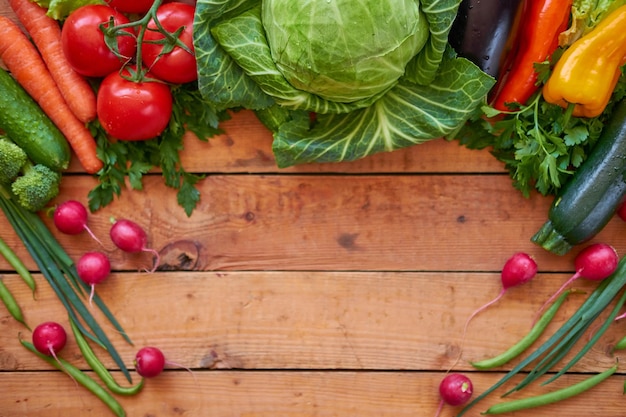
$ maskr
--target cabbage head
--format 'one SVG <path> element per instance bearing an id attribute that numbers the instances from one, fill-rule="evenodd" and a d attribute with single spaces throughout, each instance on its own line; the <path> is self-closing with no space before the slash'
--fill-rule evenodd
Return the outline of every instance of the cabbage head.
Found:
<path id="1" fill-rule="evenodd" d="M 219 109 L 252 109 L 274 135 L 273 149 L 278 166 L 283 167 L 309 162 L 334 162 L 358 159 L 375 153 L 403 148 L 429 140 L 453 135 L 479 108 L 495 81 L 468 60 L 457 57 L 448 43 L 448 35 L 461 0 L 197 0 L 194 24 L 194 43 L 198 65 L 198 86 L 201 94 Z"/>
<path id="2" fill-rule="evenodd" d="M 405 68 L 412 58 L 420 52 L 429 36 L 429 26 L 418 2 L 414 0 L 399 0 L 392 2 L 377 0 L 366 0 L 360 1 L 346 0 L 324 1 L 264 0 L 262 4 L 262 20 L 272 58 L 280 72 L 292 86 L 330 100 L 345 102 L 351 102 L 377 95 L 390 89 L 405 72 Z"/>

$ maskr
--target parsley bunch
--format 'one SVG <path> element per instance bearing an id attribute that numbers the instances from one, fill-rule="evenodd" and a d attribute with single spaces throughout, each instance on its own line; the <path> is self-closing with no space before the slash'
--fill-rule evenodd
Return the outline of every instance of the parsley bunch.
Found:
<path id="1" fill-rule="evenodd" d="M 533 189 L 544 195 L 555 194 L 567 181 L 586 158 L 591 149 L 595 144 L 613 107 L 613 103 L 623 99 L 626 94 L 626 77 L 622 75 L 613 94 L 611 102 L 600 116 L 593 118 L 572 117 L 572 106 L 566 109 L 546 102 L 542 96 L 540 88 L 526 105 L 513 107 L 505 112 L 486 105 L 481 108 L 456 135 L 457 140 L 463 145 L 471 149 L 480 149 L 491 148 L 491 153 L 502 162 L 512 178 L 513 186 L 527 198 Z M 534 66 L 539 74 L 538 83 L 542 86 L 550 75 L 551 62 L 547 61 Z"/>
<path id="2" fill-rule="evenodd" d="M 192 131 L 201 141 L 206 141 L 211 137 L 220 133 L 219 123 L 228 118 L 228 113 L 224 111 L 218 112 L 208 101 L 203 98 L 195 85 L 191 83 L 172 87 L 174 107 L 169 124 L 159 137 L 144 141 L 121 141 L 111 140 L 96 120 L 90 125 L 92 132 L 97 141 L 98 156 L 104 163 L 104 167 L 96 174 L 99 182 L 88 194 L 89 210 L 95 211 L 111 203 L 115 196 L 120 196 L 126 185 L 126 178 L 131 189 L 136 190 L 143 190 L 143 176 L 156 168 L 160 169 L 166 185 L 177 190 L 177 202 L 184 209 L 187 216 L 191 215 L 200 199 L 200 193 L 196 186 L 197 182 L 203 178 L 203 174 L 187 172 L 181 164 L 180 153 L 183 149 L 183 137 L 186 131 Z"/>

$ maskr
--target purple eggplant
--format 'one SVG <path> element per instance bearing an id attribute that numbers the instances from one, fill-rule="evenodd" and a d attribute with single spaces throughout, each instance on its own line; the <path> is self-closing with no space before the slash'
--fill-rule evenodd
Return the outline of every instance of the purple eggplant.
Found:
<path id="1" fill-rule="evenodd" d="M 459 56 L 466 58 L 474 63 L 484 72 L 494 77 L 498 76 L 502 63 L 506 45 L 513 34 L 515 26 L 516 17 L 521 11 L 523 0 L 463 0 L 459 7 L 458 13 L 449 36 L 449 42 Z"/>

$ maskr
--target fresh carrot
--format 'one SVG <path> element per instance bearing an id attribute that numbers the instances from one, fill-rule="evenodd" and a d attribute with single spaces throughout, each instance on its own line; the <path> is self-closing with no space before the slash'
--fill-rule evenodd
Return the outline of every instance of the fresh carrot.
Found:
<path id="1" fill-rule="evenodd" d="M 64 55 L 61 42 L 61 30 L 58 22 L 46 14 L 46 10 L 31 0 L 9 0 L 9 4 L 37 47 L 49 71 L 68 105 L 78 119 L 84 123 L 94 120 L 96 116 L 96 94 L 85 78 L 73 70 Z"/>
<path id="2" fill-rule="evenodd" d="M 103 163 L 97 156 L 97 147 L 95 139 L 85 125 L 72 112 L 63 98 L 38 51 L 25 34 L 12 20 L 4 16 L 0 16 L 0 58 L 13 76 L 39 105 L 65 136 L 81 164 L 87 173 L 94 174 L 103 167 Z"/>

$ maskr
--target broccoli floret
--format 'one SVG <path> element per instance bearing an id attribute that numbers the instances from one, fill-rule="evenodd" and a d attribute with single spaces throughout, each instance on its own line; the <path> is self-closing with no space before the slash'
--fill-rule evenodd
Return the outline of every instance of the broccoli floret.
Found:
<path id="1" fill-rule="evenodd" d="M 4 136 L 0 136 L 0 183 L 5 184 L 11 183 L 20 173 L 27 161 L 27 155 L 24 150 Z"/>
<path id="2" fill-rule="evenodd" d="M 12 190 L 17 202 L 26 209 L 35 212 L 41 210 L 50 200 L 58 195 L 61 178 L 60 174 L 43 165 L 39 164 L 34 165 L 28 161 L 23 168 L 20 175 L 13 182 L 11 186 Z"/>
<path id="3" fill-rule="evenodd" d="M 9 189 L 9 184 L 14 196 L 13 199 L 23 207 L 31 211 L 39 211 L 53 198 L 57 196 L 59 192 L 59 186 L 61 179 L 61 174 L 41 164 L 33 164 L 24 150 L 5 136 L 0 135 L 0 185 L 4 185 Z"/>

